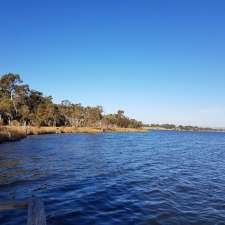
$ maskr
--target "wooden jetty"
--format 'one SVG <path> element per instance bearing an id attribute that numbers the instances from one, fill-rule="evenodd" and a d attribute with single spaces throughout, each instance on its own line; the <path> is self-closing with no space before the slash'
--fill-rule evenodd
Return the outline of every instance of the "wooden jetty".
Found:
<path id="1" fill-rule="evenodd" d="M 43 201 L 39 198 L 35 197 L 33 197 L 24 201 L 20 201 L 16 202 L 16 201 L 4 203 L 0 203 L 0 211 L 11 210 L 19 209 L 23 208 L 27 208 L 28 209 L 27 224 L 28 225 L 46 225 L 46 220 L 45 209 Z"/>

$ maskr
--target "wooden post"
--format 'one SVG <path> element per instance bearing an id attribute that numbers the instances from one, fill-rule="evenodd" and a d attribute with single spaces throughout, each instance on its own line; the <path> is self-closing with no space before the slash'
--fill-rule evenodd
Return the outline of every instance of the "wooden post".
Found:
<path id="1" fill-rule="evenodd" d="M 18 202 L 19 201 L 3 203 L 2 205 L 0 202 L 0 211 L 11 210 L 23 208 L 27 208 L 28 206 L 28 212 L 27 225 L 46 225 L 46 218 L 44 204 L 42 200 L 39 198 L 33 197 L 27 200 Z"/>
<path id="2" fill-rule="evenodd" d="M 45 213 L 44 204 L 41 200 L 42 199 L 36 198 L 32 198 L 28 200 L 28 214 L 27 225 L 46 225 L 46 217 Z"/>

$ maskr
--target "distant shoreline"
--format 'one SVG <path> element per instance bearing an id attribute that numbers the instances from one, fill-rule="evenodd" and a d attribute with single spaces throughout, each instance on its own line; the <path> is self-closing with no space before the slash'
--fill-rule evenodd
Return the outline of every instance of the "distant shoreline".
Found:
<path id="1" fill-rule="evenodd" d="M 167 131 L 171 131 L 184 132 L 189 132 L 187 131 L 194 132 L 223 132 L 221 133 L 225 132 L 225 130 L 221 129 L 206 128 L 204 129 L 205 128 L 193 129 L 179 129 L 173 128 L 169 129 L 171 128 L 155 127 L 149 127 L 149 130 Z"/>
<path id="2" fill-rule="evenodd" d="M 1 126 L 0 129 L 0 143 L 7 142 L 17 141 L 27 137 L 27 136 L 32 135 L 54 134 L 67 133 L 95 133 L 114 132 L 145 132 L 149 130 L 150 129 L 145 127 L 139 128 L 104 128 L 84 127 L 35 127 L 9 126 Z"/>

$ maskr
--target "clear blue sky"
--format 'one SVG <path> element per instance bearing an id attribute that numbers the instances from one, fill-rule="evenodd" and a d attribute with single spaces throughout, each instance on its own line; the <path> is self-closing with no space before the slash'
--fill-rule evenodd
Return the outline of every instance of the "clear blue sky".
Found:
<path id="1" fill-rule="evenodd" d="M 0 0 L 0 75 L 9 72 L 19 73 L 25 82 L 29 84 L 35 89 L 43 91 L 47 95 L 52 95 L 56 102 L 66 99 L 86 105 L 103 105 L 106 112 L 112 112 L 120 108 L 124 109 L 129 116 L 151 123 L 165 123 L 188 124 L 206 126 L 225 126 L 225 1 L 221 0 L 108 0 L 60 0 Z"/>

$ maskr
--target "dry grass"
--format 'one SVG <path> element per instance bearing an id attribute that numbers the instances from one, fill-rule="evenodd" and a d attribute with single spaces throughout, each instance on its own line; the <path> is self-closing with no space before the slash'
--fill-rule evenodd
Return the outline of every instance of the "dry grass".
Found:
<path id="1" fill-rule="evenodd" d="M 27 127 L 7 126 L 0 126 L 0 143 L 7 141 L 14 141 L 19 140 L 26 137 L 28 135 L 38 135 L 47 134 L 68 133 L 92 133 L 111 132 L 144 132 L 148 129 L 142 128 L 108 128 L 104 129 L 100 128 L 83 127 L 79 128 L 73 127 Z"/>
<path id="2" fill-rule="evenodd" d="M 102 129 L 98 128 L 85 128 L 67 127 L 28 127 L 27 130 L 27 134 L 30 135 L 50 134 L 65 133 L 95 133 L 102 132 Z"/>
<path id="3" fill-rule="evenodd" d="M 0 126 L 0 143 L 7 141 L 15 141 L 23 138 L 26 137 L 26 129 L 25 129 L 21 127 L 4 127 Z"/>
<path id="4" fill-rule="evenodd" d="M 26 130 L 27 135 L 34 135 L 49 134 L 53 134 L 60 133 L 59 130 L 59 128 L 55 127 L 27 127 Z"/>
<path id="5" fill-rule="evenodd" d="M 74 127 L 28 127 L 27 130 L 27 134 L 30 135 L 47 134 L 66 133 L 92 133 L 111 132 L 144 132 L 147 130 L 144 128 L 108 128 L 104 129 L 100 128 L 84 127 L 78 127 L 80 128 Z"/>
<path id="6" fill-rule="evenodd" d="M 106 132 L 145 132 L 149 129 L 145 128 L 108 128 L 103 130 Z"/>
<path id="7" fill-rule="evenodd" d="M 60 127 L 61 133 L 99 133 L 104 131 L 100 128 L 83 127 L 78 128 L 74 127 L 62 127 L 61 129 Z"/>

